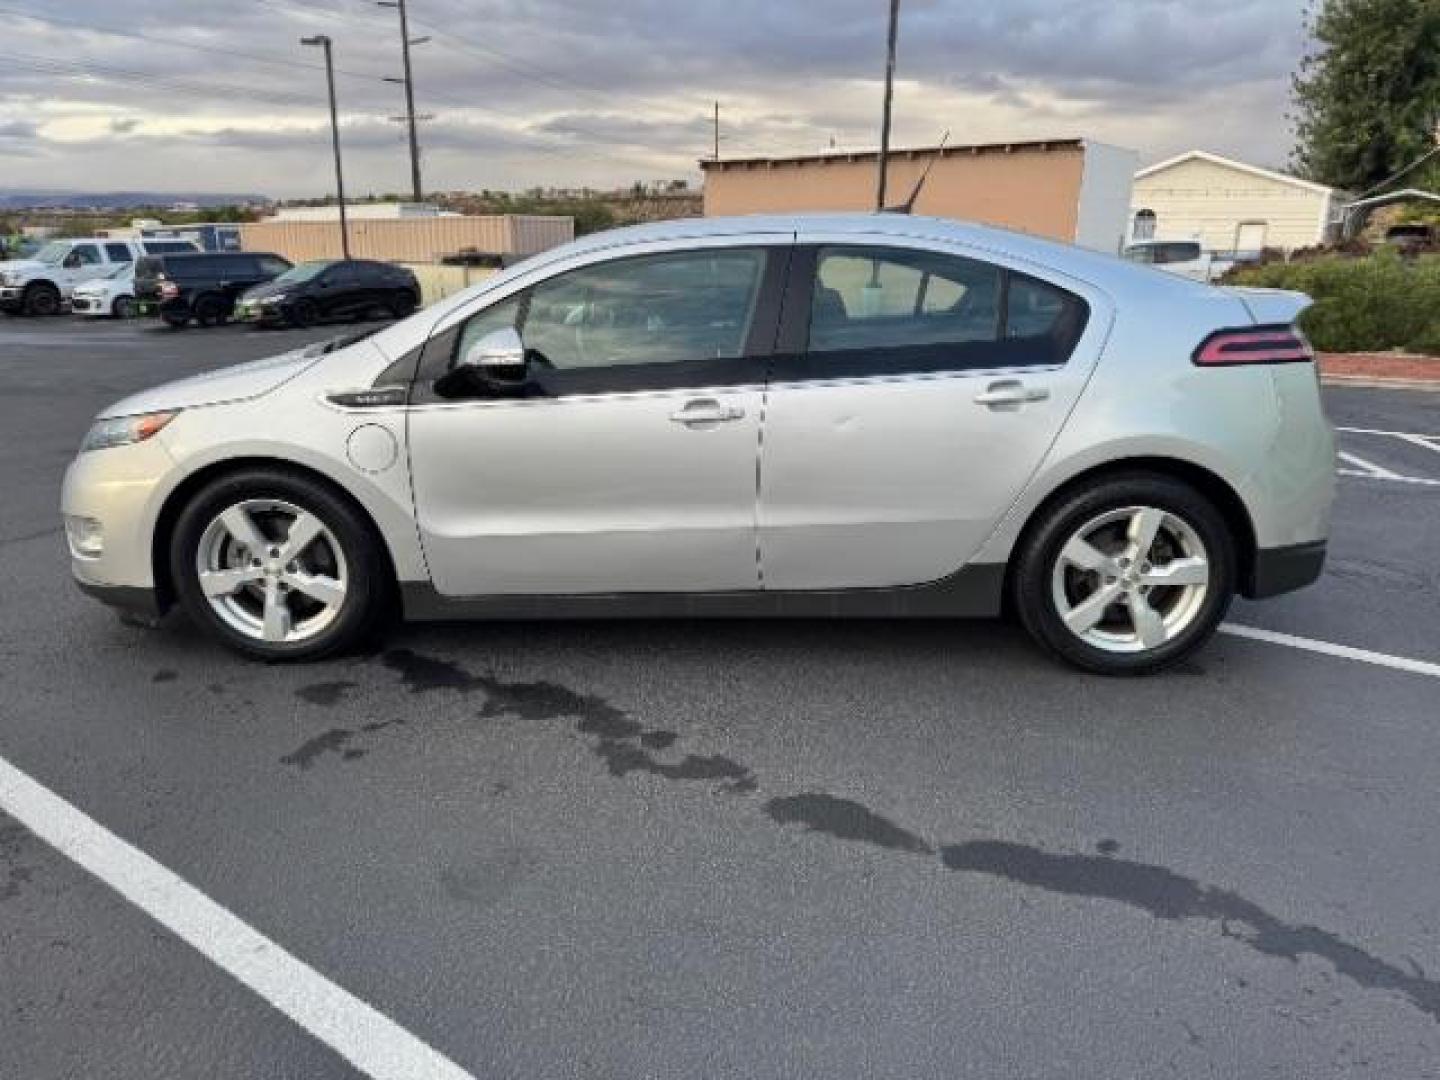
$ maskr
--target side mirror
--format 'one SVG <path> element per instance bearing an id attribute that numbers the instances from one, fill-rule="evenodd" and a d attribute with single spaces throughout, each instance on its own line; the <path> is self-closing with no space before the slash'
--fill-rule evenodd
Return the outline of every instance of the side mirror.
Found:
<path id="1" fill-rule="evenodd" d="M 512 328 L 491 331 L 470 347 L 460 361 L 458 367 L 468 369 L 485 378 L 500 382 L 518 382 L 524 379 L 527 369 L 526 351 L 520 334 Z"/>
<path id="2" fill-rule="evenodd" d="M 452 369 L 435 382 L 435 390 L 444 396 L 463 396 L 474 393 L 479 389 L 518 391 L 526 385 L 529 372 L 525 347 L 519 333 L 511 327 L 490 332 L 470 346 Z"/>

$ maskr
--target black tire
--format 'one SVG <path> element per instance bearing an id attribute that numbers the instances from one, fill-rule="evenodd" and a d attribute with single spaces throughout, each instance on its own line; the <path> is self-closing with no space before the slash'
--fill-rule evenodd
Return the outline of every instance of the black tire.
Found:
<path id="1" fill-rule="evenodd" d="M 313 326 L 319 321 L 320 315 L 319 309 L 314 301 L 303 298 L 294 303 L 289 310 L 289 319 L 292 325 L 297 328 L 307 328 Z"/>
<path id="2" fill-rule="evenodd" d="M 27 287 L 23 295 L 22 305 L 26 315 L 32 317 L 48 317 L 58 315 L 61 309 L 62 298 L 58 288 L 47 282 L 38 282 Z"/>
<path id="3" fill-rule="evenodd" d="M 127 320 L 133 318 L 135 314 L 135 302 L 132 297 L 120 296 L 112 303 L 111 314 L 116 320 Z"/>
<path id="4" fill-rule="evenodd" d="M 181 607 L 195 623 L 243 655 L 270 661 L 307 661 L 332 656 L 355 647 L 376 630 L 389 609 L 393 586 L 380 535 L 365 515 L 328 485 L 308 476 L 278 468 L 257 467 L 223 476 L 202 489 L 182 510 L 174 528 L 169 555 L 171 577 Z M 344 559 L 348 579 L 336 616 L 322 629 L 303 641 L 270 642 L 240 632 L 217 613 L 201 589 L 197 561 L 206 527 L 229 508 L 247 500 L 272 500 L 288 503 L 316 516 L 336 539 Z"/>
<path id="5" fill-rule="evenodd" d="M 415 297 L 409 292 L 401 292 L 394 297 L 388 306 L 389 313 L 394 320 L 402 320 L 409 317 L 415 310 L 417 305 Z"/>
<path id="6" fill-rule="evenodd" d="M 222 295 L 213 293 L 203 294 L 194 301 L 192 308 L 196 321 L 203 327 L 223 325 L 229 318 L 230 306 Z"/>
<path id="7" fill-rule="evenodd" d="M 1083 670 L 1104 675 L 1140 675 L 1154 673 L 1188 658 L 1212 636 L 1228 609 L 1236 588 L 1236 540 L 1223 515 L 1207 497 L 1185 482 L 1160 474 L 1137 471 L 1102 477 L 1068 491 L 1040 511 L 1027 529 L 1018 549 L 1011 576 L 1011 599 L 1015 612 L 1032 638 L 1050 653 Z M 1103 515 L 1135 507 L 1152 507 L 1174 517 L 1190 529 L 1203 546 L 1210 571 L 1203 598 L 1191 610 L 1188 622 L 1165 643 L 1135 652 L 1113 652 L 1088 642 L 1067 626 L 1056 603 L 1054 580 L 1062 549 L 1079 530 Z"/>

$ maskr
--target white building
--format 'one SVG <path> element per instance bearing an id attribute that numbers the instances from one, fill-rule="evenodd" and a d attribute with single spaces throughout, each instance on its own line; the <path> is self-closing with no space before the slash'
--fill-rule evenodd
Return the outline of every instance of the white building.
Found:
<path id="1" fill-rule="evenodd" d="M 1265 247 L 1289 250 L 1323 243 L 1349 197 L 1343 191 L 1196 149 L 1136 172 L 1131 199 L 1130 239 L 1198 240 L 1204 249 L 1214 252 L 1257 252 Z"/>

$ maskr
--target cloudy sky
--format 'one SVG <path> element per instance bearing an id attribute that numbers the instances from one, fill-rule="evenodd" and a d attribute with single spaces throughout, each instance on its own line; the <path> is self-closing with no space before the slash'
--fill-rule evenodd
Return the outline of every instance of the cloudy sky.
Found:
<path id="1" fill-rule="evenodd" d="M 413 35 L 431 38 L 415 49 L 418 108 L 435 116 L 421 130 L 427 188 L 514 188 L 698 177 L 694 160 L 709 153 L 711 102 L 721 101 L 723 154 L 735 156 L 875 145 L 887 0 L 409 0 Z M 401 89 L 383 80 L 400 72 L 396 13 L 359 0 L 0 0 L 0 186 L 90 190 L 129 188 L 318 195 L 332 189 L 321 54 L 297 44 L 303 35 L 328 34 L 335 43 L 348 186 L 357 193 L 408 187 L 403 127 L 387 119 L 402 111 Z M 903 0 L 895 119 L 898 145 L 929 145 L 947 128 L 954 143 L 1079 135 L 1136 148 L 1147 161 L 1197 146 L 1272 166 L 1284 164 L 1291 143 L 1285 117 L 1290 73 L 1305 46 L 1299 0 Z"/>

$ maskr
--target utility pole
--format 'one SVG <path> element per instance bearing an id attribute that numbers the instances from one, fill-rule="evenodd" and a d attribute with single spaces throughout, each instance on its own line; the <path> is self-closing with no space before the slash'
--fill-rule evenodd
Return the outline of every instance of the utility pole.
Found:
<path id="1" fill-rule="evenodd" d="M 899 0 L 890 0 L 886 69 L 877 180 L 876 212 L 885 210 L 893 95 L 893 84 L 896 61 L 899 6 Z"/>
<path id="2" fill-rule="evenodd" d="M 428 38 L 411 39 L 409 35 L 406 0 L 377 0 L 377 6 L 397 9 L 399 14 L 404 79 L 386 78 L 390 82 L 404 82 L 406 105 L 405 120 L 407 124 L 411 169 L 412 192 L 413 200 L 418 203 L 423 201 L 423 195 L 414 93 L 413 74 L 410 49 L 413 44 L 423 44 Z"/>
<path id="3" fill-rule="evenodd" d="M 713 152 L 712 159 L 718 161 L 720 157 L 720 104 L 718 100 L 714 102 L 713 125 Z"/>
<path id="4" fill-rule="evenodd" d="M 346 259 L 350 258 L 346 201 L 344 188 L 334 71 L 331 38 L 325 34 L 299 39 L 303 46 L 317 46 L 323 48 L 326 69 L 337 194 L 338 199 L 342 257 Z"/>

